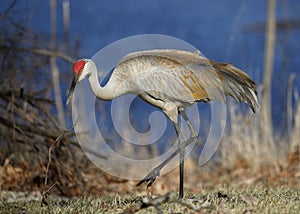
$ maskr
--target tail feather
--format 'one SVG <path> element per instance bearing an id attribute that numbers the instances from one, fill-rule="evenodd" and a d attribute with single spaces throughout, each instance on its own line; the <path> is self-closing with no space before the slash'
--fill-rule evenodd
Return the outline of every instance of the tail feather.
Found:
<path id="1" fill-rule="evenodd" d="M 210 63 L 211 63 L 217 72 L 218 75 L 222 82 L 224 93 L 228 96 L 232 96 L 235 100 L 239 102 L 243 101 L 247 103 L 251 108 L 254 113 L 258 107 L 257 93 L 255 87 L 255 82 L 244 72 L 231 64 L 219 63 L 211 61 Z"/>

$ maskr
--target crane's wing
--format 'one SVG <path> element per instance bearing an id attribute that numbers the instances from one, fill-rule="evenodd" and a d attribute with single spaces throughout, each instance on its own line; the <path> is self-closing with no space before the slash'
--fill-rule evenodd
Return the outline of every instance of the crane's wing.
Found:
<path id="1" fill-rule="evenodd" d="M 218 100 L 225 102 L 226 96 L 231 96 L 240 102 L 244 101 L 249 104 L 254 111 L 257 106 L 257 100 L 254 81 L 245 73 L 231 64 L 218 63 L 201 56 L 197 53 L 177 50 L 150 50 L 148 51 L 134 52 L 124 57 L 117 65 L 113 75 L 122 80 L 128 79 L 132 88 L 132 93 L 141 93 L 147 91 L 148 94 L 156 99 L 175 101 L 179 103 L 192 103 L 196 101 L 201 101 Z"/>

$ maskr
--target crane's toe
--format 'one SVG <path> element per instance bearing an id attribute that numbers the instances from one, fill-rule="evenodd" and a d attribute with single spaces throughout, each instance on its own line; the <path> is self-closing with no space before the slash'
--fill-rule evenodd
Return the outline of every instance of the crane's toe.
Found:
<path id="1" fill-rule="evenodd" d="M 143 183 L 147 183 L 147 188 L 151 186 L 154 182 L 159 175 L 160 177 L 160 170 L 156 168 L 154 169 L 146 176 L 135 185 L 138 186 L 139 186 L 143 184 Z"/>

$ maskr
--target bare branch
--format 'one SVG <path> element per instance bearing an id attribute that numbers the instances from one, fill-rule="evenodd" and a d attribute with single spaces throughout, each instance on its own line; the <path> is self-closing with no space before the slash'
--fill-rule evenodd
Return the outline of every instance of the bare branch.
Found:
<path id="1" fill-rule="evenodd" d="M 34 96 L 34 94 L 27 93 L 23 91 L 24 92 L 22 92 L 18 90 L 11 89 L 9 90 L 0 90 L 0 98 L 15 96 L 17 98 L 19 98 L 26 101 L 33 102 L 31 101 L 46 103 L 52 105 L 54 104 L 53 101 L 46 98 L 38 97 Z"/>
<path id="2" fill-rule="evenodd" d="M 56 57 L 66 61 L 73 64 L 77 60 L 63 53 L 56 50 L 52 50 L 37 48 L 27 48 L 12 46 L 14 47 L 0 45 L 0 50 L 9 51 L 26 52 L 38 55 L 42 55 L 50 57 Z"/>

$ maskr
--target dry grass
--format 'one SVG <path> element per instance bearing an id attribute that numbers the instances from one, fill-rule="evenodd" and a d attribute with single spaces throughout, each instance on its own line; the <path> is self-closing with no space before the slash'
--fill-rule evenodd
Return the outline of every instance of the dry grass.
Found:
<path id="1" fill-rule="evenodd" d="M 178 202 L 174 194 L 163 195 L 155 199 L 150 199 L 129 195 L 124 195 L 114 194 L 109 196 L 99 197 L 60 198 L 55 197 L 51 199 L 48 205 L 43 205 L 39 202 L 21 202 L 5 204 L 0 205 L 1 213 L 89 213 L 168 213 L 300 213 L 299 194 L 299 189 L 283 186 L 265 188 L 267 187 L 258 186 L 243 188 L 235 186 L 217 188 L 213 190 L 203 190 L 199 193 L 188 193 L 182 202 Z M 152 203 L 154 206 L 147 206 Z M 156 199 L 164 199 L 160 201 Z"/>
<path id="2" fill-rule="evenodd" d="M 300 153 L 300 144 L 299 140 L 300 136 L 299 132 L 300 128 L 300 101 L 296 96 L 297 103 L 293 111 L 293 128 L 290 133 L 290 136 L 278 134 L 274 130 L 273 142 L 270 143 L 262 141 L 262 135 L 260 127 L 261 115 L 259 111 L 255 114 L 250 113 L 244 114 L 241 113 L 237 105 L 229 105 L 230 127 L 224 135 L 223 140 L 219 148 L 219 153 L 221 156 L 221 163 L 223 167 L 228 168 L 245 167 L 250 168 L 255 172 L 259 171 L 267 167 L 272 167 L 273 169 L 280 170 L 279 168 L 286 164 L 287 157 L 292 153 Z M 300 165 L 298 165 L 298 170 L 300 170 Z"/>

